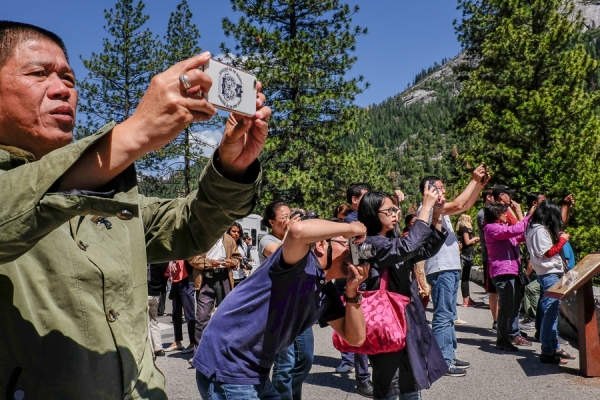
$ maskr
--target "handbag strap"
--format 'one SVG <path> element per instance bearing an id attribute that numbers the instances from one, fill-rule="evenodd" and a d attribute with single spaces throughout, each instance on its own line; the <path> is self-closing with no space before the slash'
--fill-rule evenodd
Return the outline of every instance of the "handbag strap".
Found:
<path id="1" fill-rule="evenodd" d="M 380 283 L 380 291 L 387 291 L 387 289 L 389 285 L 389 268 L 386 268 L 382 274 L 381 276 Z"/>

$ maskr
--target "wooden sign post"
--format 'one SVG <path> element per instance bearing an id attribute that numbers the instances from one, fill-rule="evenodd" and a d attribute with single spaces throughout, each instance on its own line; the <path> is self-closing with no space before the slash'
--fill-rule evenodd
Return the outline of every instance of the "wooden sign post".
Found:
<path id="1" fill-rule="evenodd" d="M 576 290 L 577 308 L 577 322 L 579 345 L 580 369 L 583 375 L 589 377 L 600 377 L 600 340 L 598 328 L 598 318 L 595 304 L 591 279 L 600 272 L 600 252 L 595 252 L 589 254 L 576 265 L 572 270 L 575 276 L 564 284 L 561 280 L 551 287 L 544 295 L 557 299 L 561 299 Z"/>

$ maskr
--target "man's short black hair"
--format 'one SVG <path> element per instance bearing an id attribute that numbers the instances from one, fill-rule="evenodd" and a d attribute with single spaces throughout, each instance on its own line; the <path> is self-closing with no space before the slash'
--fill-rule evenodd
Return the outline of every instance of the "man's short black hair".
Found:
<path id="1" fill-rule="evenodd" d="M 68 62 L 68 56 L 65 44 L 59 36 L 42 28 L 32 25 L 19 22 L 0 20 L 0 68 L 2 68 L 6 62 L 13 54 L 15 49 L 20 43 L 31 40 L 40 39 L 45 39 L 51 41 L 61 48 Z"/>
<path id="2" fill-rule="evenodd" d="M 422 195 L 423 195 L 425 187 L 425 185 L 427 182 L 431 184 L 435 184 L 435 182 L 440 181 L 444 182 L 443 181 L 442 179 L 436 176 L 430 175 L 425 177 L 420 181 L 419 188 L 421 196 Z"/>
<path id="3" fill-rule="evenodd" d="M 367 190 L 365 191 L 369 192 L 372 190 L 370 185 L 366 183 L 362 182 L 355 182 L 350 185 L 347 190 L 346 195 L 346 199 L 348 203 L 348 204 L 352 204 L 352 197 L 354 197 L 359 198 L 361 195 L 363 190 Z"/>
<path id="4" fill-rule="evenodd" d="M 526 201 L 528 208 L 531 208 L 533 205 L 533 203 L 538 201 L 540 195 L 545 195 L 545 193 L 543 192 L 531 192 L 526 195 Z"/>

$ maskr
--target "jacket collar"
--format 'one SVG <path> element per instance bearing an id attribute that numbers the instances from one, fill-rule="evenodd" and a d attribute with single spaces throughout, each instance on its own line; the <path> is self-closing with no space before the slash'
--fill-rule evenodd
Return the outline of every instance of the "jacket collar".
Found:
<path id="1" fill-rule="evenodd" d="M 8 146 L 0 144 L 0 170 L 9 170 L 25 164 L 30 163 L 36 161 L 34 156 L 29 152 L 13 146 Z"/>

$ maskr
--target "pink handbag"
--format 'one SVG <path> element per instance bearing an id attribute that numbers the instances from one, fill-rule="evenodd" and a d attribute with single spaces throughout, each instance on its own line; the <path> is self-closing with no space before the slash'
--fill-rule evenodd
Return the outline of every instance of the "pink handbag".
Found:
<path id="1" fill-rule="evenodd" d="M 362 346 L 358 347 L 352 346 L 343 340 L 338 333 L 334 331 L 332 336 L 334 348 L 342 352 L 350 352 L 369 355 L 401 351 L 406 345 L 406 328 L 405 307 L 410 303 L 410 298 L 400 294 L 387 291 L 389 279 L 389 273 L 387 267 L 381 277 L 380 290 L 362 292 L 363 299 L 361 304 L 366 322 L 366 339 Z"/>

